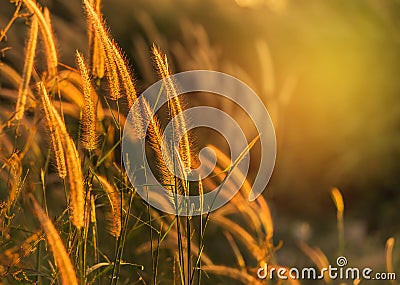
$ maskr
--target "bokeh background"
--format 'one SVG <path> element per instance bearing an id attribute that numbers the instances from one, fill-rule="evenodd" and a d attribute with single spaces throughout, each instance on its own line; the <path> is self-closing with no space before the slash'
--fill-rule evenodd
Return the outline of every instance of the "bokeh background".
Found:
<path id="1" fill-rule="evenodd" d="M 143 90 L 157 79 L 150 53 L 153 42 L 168 54 L 170 64 L 175 72 L 196 69 L 212 69 L 232 74 L 247 83 L 261 96 L 275 123 L 278 145 L 277 160 L 273 176 L 264 194 L 272 208 L 276 231 L 275 241 L 284 241 L 284 247 L 277 253 L 290 264 L 302 258 L 296 244 L 299 238 L 307 240 L 310 244 L 319 246 L 333 256 L 337 248 L 335 209 L 329 193 L 333 186 L 339 187 L 345 199 L 345 218 L 346 252 L 350 259 L 383 267 L 385 240 L 391 236 L 399 236 L 400 226 L 400 2 L 375 0 L 296 1 L 292 0 L 160 0 L 156 1 L 134 0 L 103 0 L 103 12 L 112 34 L 124 51 L 134 70 L 139 90 Z M 40 1 L 52 11 L 54 29 L 60 51 L 61 62 L 73 65 L 75 48 L 87 52 L 86 21 L 79 1 Z M 3 47 L 12 46 L 0 60 L 12 63 L 18 70 L 22 69 L 21 49 L 24 44 L 26 32 L 23 22 L 14 24 Z M 3 1 L 0 8 L 2 28 L 12 12 L 13 4 Z"/>

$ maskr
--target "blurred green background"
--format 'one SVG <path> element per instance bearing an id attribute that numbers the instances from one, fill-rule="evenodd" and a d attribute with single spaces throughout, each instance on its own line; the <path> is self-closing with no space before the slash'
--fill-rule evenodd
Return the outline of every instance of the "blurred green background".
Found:
<path id="1" fill-rule="evenodd" d="M 195 69 L 212 69 L 232 74 L 250 85 L 262 98 L 270 112 L 276 127 L 278 146 L 277 161 L 273 176 L 264 194 L 272 207 L 277 235 L 276 240 L 281 239 L 290 244 L 291 236 L 314 239 L 313 243 L 335 249 L 335 211 L 329 192 L 332 186 L 338 186 L 344 195 L 347 243 L 349 247 L 358 245 L 364 252 L 367 246 L 382 252 L 387 237 L 400 234 L 400 161 L 400 1 L 358 0 L 317 1 L 249 0 L 161 0 L 155 1 L 103 0 L 103 12 L 112 34 L 125 52 L 134 70 L 139 90 L 143 90 L 158 79 L 153 69 L 150 49 L 153 42 L 160 46 L 168 55 L 174 72 Z M 54 28 L 60 50 L 61 63 L 74 64 L 73 52 L 78 48 L 87 52 L 86 22 L 79 1 L 41 1 L 52 11 Z M 21 29 L 24 23 L 17 23 L 10 33 L 7 44 L 15 48 L 6 52 L 6 61 L 11 61 L 20 71 L 22 64 L 18 47 L 23 45 L 26 31 Z M 1 27 L 5 24 L 13 6 L 2 3 Z"/>

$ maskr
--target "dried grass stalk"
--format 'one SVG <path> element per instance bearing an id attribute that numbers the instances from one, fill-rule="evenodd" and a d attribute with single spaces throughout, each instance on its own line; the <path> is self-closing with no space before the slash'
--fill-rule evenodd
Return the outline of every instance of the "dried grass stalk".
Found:
<path id="1" fill-rule="evenodd" d="M 386 267 L 387 273 L 394 273 L 393 258 L 393 250 L 395 242 L 395 238 L 394 237 L 390 237 L 386 242 Z M 392 284 L 394 285 L 397 283 L 393 280 L 392 279 Z"/>
<path id="2" fill-rule="evenodd" d="M 55 77 L 57 74 L 58 59 L 53 34 L 48 22 L 43 14 L 37 5 L 33 0 L 23 0 L 23 2 L 32 13 L 34 13 L 38 20 L 46 51 L 46 55 L 48 71 L 51 78 Z"/>
<path id="3" fill-rule="evenodd" d="M 16 112 L 15 116 L 16 120 L 22 120 L 25 108 L 27 96 L 29 89 L 29 84 L 30 82 L 35 55 L 37 41 L 38 29 L 38 23 L 37 18 L 34 14 L 31 18 L 32 19 L 31 26 L 27 43 L 26 48 L 26 53 L 23 72 L 22 79 L 21 83 L 19 87 L 18 96 L 16 107 Z"/>
<path id="4" fill-rule="evenodd" d="M 83 56 L 76 50 L 76 56 L 77 64 L 79 68 L 82 80 L 82 88 L 84 97 L 84 101 L 82 113 L 82 120 L 81 124 L 82 126 L 83 134 L 82 138 L 84 147 L 90 151 L 94 150 L 96 147 L 96 141 L 97 137 L 96 132 L 96 119 L 95 104 L 92 97 L 91 85 L 89 73 L 85 64 Z"/>
<path id="5" fill-rule="evenodd" d="M 61 239 L 56 229 L 45 212 L 38 203 L 31 193 L 29 195 L 29 199 L 32 205 L 33 212 L 39 221 L 46 235 L 46 239 L 49 245 L 60 273 L 61 280 L 61 284 L 66 285 L 78 285 L 78 281 L 76 277 L 75 271 Z"/>
<path id="6" fill-rule="evenodd" d="M 96 78 L 103 78 L 105 73 L 104 66 L 105 68 L 105 56 L 104 51 L 101 46 L 101 40 L 96 33 L 92 23 L 88 20 L 89 45 L 91 50 L 91 57 L 92 75 Z M 100 10 L 101 8 L 101 0 L 90 0 L 90 4 L 93 8 L 96 14 L 100 16 L 101 14 Z"/>
<path id="7" fill-rule="evenodd" d="M 131 108 L 137 97 L 137 95 L 134 83 L 133 77 L 129 69 L 129 66 L 120 49 L 116 43 L 113 40 L 107 31 L 98 11 L 86 0 L 83 1 L 88 15 L 89 21 L 91 21 L 94 28 L 95 34 L 100 40 L 102 51 L 105 56 L 106 68 L 106 72 L 109 83 L 110 84 L 111 98 L 115 100 L 119 99 L 121 96 L 120 83 L 121 81 L 128 103 L 128 107 Z"/>
<path id="8" fill-rule="evenodd" d="M 4 159 L 4 163 L 1 169 L 8 167 L 9 169 L 9 173 L 8 175 L 10 184 L 9 187 L 9 193 L 8 197 L 7 202 L 0 202 L 0 225 L 4 222 L 5 217 L 11 212 L 11 208 L 17 200 L 21 192 L 21 187 L 22 167 L 21 158 L 19 154 L 14 152 L 10 157 L 6 160 L 2 156 L 2 160 Z M 0 230 L 4 229 L 0 226 Z"/>
<path id="9" fill-rule="evenodd" d="M 113 42 L 112 48 L 113 50 L 114 56 L 118 70 L 120 76 L 122 81 L 127 101 L 128 101 L 128 107 L 131 108 L 137 98 L 137 95 L 134 83 L 134 80 L 132 75 L 129 69 L 129 66 L 127 61 L 124 57 L 118 46 Z"/>
<path id="10" fill-rule="evenodd" d="M 63 179 L 66 177 L 67 172 L 66 167 L 66 163 L 64 150 L 62 144 L 61 135 L 59 127 L 56 122 L 55 117 L 52 106 L 45 87 L 44 87 L 43 83 L 39 83 L 38 87 L 40 96 L 48 127 L 50 132 L 51 144 L 55 155 L 56 165 L 59 177 Z"/>
<path id="11" fill-rule="evenodd" d="M 120 83 L 117 70 L 117 67 L 114 56 L 115 56 L 114 51 L 113 43 L 105 26 L 100 17 L 93 8 L 91 4 L 86 0 L 83 1 L 87 15 L 88 19 L 92 24 L 95 31 L 96 36 L 100 39 L 101 47 L 104 52 L 105 57 L 106 73 L 109 84 L 110 85 L 111 99 L 116 100 L 121 99 L 120 87 Z"/>
<path id="12" fill-rule="evenodd" d="M 75 143 L 69 135 L 67 131 L 64 123 L 61 117 L 52 104 L 52 110 L 55 120 L 60 131 L 62 142 L 63 147 L 65 152 L 67 169 L 67 176 L 70 188 L 70 202 L 72 210 L 72 222 L 79 230 L 84 226 L 85 200 L 83 177 L 81 168 L 80 159 Z"/>
<path id="13" fill-rule="evenodd" d="M 72 223 L 80 230 L 84 225 L 85 201 L 84 196 L 84 186 L 79 156 L 74 142 L 68 134 L 64 137 L 65 142 L 64 146 L 66 151 L 67 165 L 68 178 L 70 189 L 70 202 L 72 210 Z"/>
<path id="14" fill-rule="evenodd" d="M 181 139 L 183 141 L 179 143 L 179 154 L 183 163 L 185 168 L 185 172 L 190 172 L 192 161 L 191 145 L 182 108 L 180 100 L 177 94 L 177 89 L 171 77 L 166 56 L 163 56 L 160 50 L 154 45 L 153 46 L 152 50 L 154 55 L 156 67 L 160 77 L 162 78 L 167 94 L 168 98 L 170 101 L 169 107 L 171 114 L 171 118 L 175 118 L 177 123 L 174 130 Z"/>
<path id="15" fill-rule="evenodd" d="M 161 183 L 164 185 L 173 185 L 174 181 L 172 173 L 170 173 L 169 169 L 173 169 L 173 161 L 169 151 L 167 143 L 163 139 L 162 131 L 158 119 L 154 116 L 153 116 L 151 108 L 147 101 L 143 101 L 144 116 L 152 116 L 149 119 L 150 123 L 147 132 L 149 142 L 155 154 L 157 165 L 158 171 L 159 169 Z"/>
<path id="16" fill-rule="evenodd" d="M 253 223 L 257 230 L 261 230 L 259 224 L 261 223 L 264 229 L 263 232 L 265 232 L 265 240 L 267 243 L 271 241 L 273 234 L 274 230 L 273 223 L 270 210 L 268 204 L 262 196 L 258 196 L 257 200 L 251 203 L 247 200 L 252 189 L 250 182 L 245 178 L 240 191 L 240 195 L 235 196 L 235 198 L 231 200 L 239 210 L 243 213 L 248 216 Z M 223 169 L 228 169 L 231 167 L 232 163 L 229 157 L 223 152 L 218 148 L 212 145 L 207 145 L 207 147 L 212 148 L 215 152 L 222 169 L 214 171 L 216 173 L 221 173 Z M 230 180 L 235 181 L 243 181 L 243 174 L 238 167 L 231 174 Z M 223 178 L 219 181 L 222 182 Z"/>
<path id="17" fill-rule="evenodd" d="M 41 92 L 41 96 L 52 139 L 52 143 L 55 148 L 56 160 L 57 163 L 61 163 L 64 168 L 66 164 L 66 170 L 64 173 L 64 169 L 60 169 L 63 177 L 67 176 L 70 188 L 70 193 L 72 213 L 72 223 L 79 229 L 84 226 L 84 187 L 79 155 L 74 142 L 69 135 L 67 131 L 64 123 L 61 117 L 50 101 L 44 87 L 43 83 L 39 83 L 39 88 Z"/>
<path id="18" fill-rule="evenodd" d="M 103 189 L 106 193 L 109 201 L 111 210 L 109 216 L 109 230 L 111 234 L 115 237 L 119 237 L 121 232 L 121 201 L 120 197 L 119 192 L 116 188 L 112 186 L 104 176 L 97 176 L 97 177 Z"/>

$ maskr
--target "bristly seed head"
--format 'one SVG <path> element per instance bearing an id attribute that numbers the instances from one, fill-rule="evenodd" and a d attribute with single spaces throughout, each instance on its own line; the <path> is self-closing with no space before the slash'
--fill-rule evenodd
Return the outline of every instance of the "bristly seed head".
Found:
<path id="1" fill-rule="evenodd" d="M 167 58 L 165 55 L 163 56 L 159 48 L 157 48 L 154 44 L 152 50 L 153 51 L 155 63 L 158 72 L 163 81 L 167 94 L 169 101 L 169 108 L 171 120 L 175 118 L 177 123 L 173 126 L 176 133 L 182 138 L 178 148 L 181 159 L 185 169 L 183 170 L 186 172 L 190 172 L 192 164 L 192 159 L 191 144 L 182 107 L 174 81 L 172 80 L 168 65 Z"/>
<path id="2" fill-rule="evenodd" d="M 82 87 L 84 98 L 84 102 L 82 110 L 82 119 L 81 123 L 83 132 L 82 138 L 84 147 L 90 151 L 94 150 L 96 147 L 96 138 L 97 140 L 96 125 L 97 122 L 96 117 L 95 104 L 92 97 L 92 88 L 89 73 L 86 66 L 83 55 L 76 51 L 76 58 L 82 80 Z"/>

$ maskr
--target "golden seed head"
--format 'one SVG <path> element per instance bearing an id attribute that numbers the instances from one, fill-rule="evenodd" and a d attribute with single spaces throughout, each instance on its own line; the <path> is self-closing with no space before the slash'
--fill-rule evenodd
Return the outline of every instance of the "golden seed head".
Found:
<path id="1" fill-rule="evenodd" d="M 86 66 L 83 56 L 76 50 L 76 58 L 82 80 L 82 87 L 84 98 L 84 103 L 82 107 L 82 121 L 81 121 L 83 133 L 82 138 L 84 147 L 92 152 L 96 147 L 96 141 L 97 137 L 96 128 L 96 117 L 95 104 L 92 97 L 92 88 L 89 73 Z"/>
<path id="2" fill-rule="evenodd" d="M 179 144 L 179 154 L 183 163 L 185 172 L 190 172 L 192 164 L 192 159 L 191 144 L 187 128 L 185 119 L 183 113 L 182 105 L 178 95 L 177 89 L 174 82 L 171 77 L 166 56 L 162 56 L 162 52 L 154 44 L 152 48 L 155 64 L 159 75 L 162 79 L 166 90 L 169 101 L 169 110 L 171 119 L 176 119 L 176 124 L 174 124 L 174 131 L 182 138 Z"/>
<path id="3" fill-rule="evenodd" d="M 65 248 L 63 243 L 56 229 L 51 221 L 45 212 L 38 203 L 31 193 L 29 195 L 29 199 L 31 203 L 33 212 L 36 217 L 39 221 L 43 229 L 46 234 L 46 239 L 49 245 L 52 252 L 58 268 L 60 273 L 61 284 L 66 285 L 78 285 L 78 283 L 75 272 L 74 268 Z"/>
<path id="4" fill-rule="evenodd" d="M 38 22 L 36 16 L 32 16 L 32 20 L 31 25 L 29 36 L 26 48 L 26 52 L 24 66 L 21 83 L 19 89 L 16 107 L 16 112 L 15 116 L 16 120 L 20 120 L 23 118 L 27 96 L 29 89 L 29 85 L 31 77 L 34 62 L 36 47 L 38 31 Z"/>

